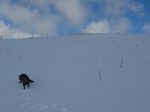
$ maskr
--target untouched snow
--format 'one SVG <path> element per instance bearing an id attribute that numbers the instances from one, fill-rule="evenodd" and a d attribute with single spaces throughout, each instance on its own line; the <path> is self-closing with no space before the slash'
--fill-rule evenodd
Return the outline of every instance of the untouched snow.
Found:
<path id="1" fill-rule="evenodd" d="M 61 38 L 46 38 L 13 40 L 0 40 L 0 112 L 150 112 L 150 38 L 146 35 L 137 36 L 131 35 L 125 35 L 83 34 L 81 35 L 77 35 Z M 22 85 L 17 82 L 19 82 L 18 77 L 20 73 L 27 73 L 31 79 L 35 81 L 31 86 L 24 91 Z"/>

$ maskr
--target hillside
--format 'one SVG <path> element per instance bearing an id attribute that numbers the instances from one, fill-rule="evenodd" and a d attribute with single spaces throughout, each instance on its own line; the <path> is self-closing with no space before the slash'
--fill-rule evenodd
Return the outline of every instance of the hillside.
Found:
<path id="1" fill-rule="evenodd" d="M 137 35 L 93 34 L 83 34 L 79 35 L 75 35 L 62 38 L 47 38 L 25 39 L 0 39 L 0 86 L 1 90 L 0 95 L 0 112 L 150 112 L 150 38 L 146 35 Z M 18 76 L 22 73 L 27 73 L 29 77 L 35 81 L 30 87 L 24 90 L 22 85 L 18 83 L 19 81 Z"/>

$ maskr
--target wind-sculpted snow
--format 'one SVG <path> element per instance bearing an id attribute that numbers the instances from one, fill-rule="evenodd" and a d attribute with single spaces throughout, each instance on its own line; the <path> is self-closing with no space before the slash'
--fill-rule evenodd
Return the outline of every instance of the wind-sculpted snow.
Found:
<path id="1" fill-rule="evenodd" d="M 150 91 L 149 87 L 150 83 L 150 38 L 146 35 L 138 35 L 92 34 L 83 34 L 79 35 L 75 35 L 66 37 L 52 38 L 23 39 L 18 40 L 16 39 L 0 40 L 0 89 L 1 87 L 0 96 L 0 112 L 150 112 Z M 30 87 L 24 90 L 22 84 L 20 84 L 18 78 L 21 73 L 27 73 L 35 82 L 30 85 Z"/>

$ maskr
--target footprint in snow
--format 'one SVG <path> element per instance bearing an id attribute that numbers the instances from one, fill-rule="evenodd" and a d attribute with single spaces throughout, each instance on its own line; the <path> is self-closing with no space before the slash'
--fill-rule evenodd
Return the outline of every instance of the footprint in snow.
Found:
<path id="1" fill-rule="evenodd" d="M 31 104 L 29 108 L 33 110 L 33 111 L 42 110 L 44 111 L 45 110 L 49 108 L 49 106 L 47 105 L 43 105 L 39 103 L 35 103 L 37 104 Z"/>
<path id="2" fill-rule="evenodd" d="M 56 108 L 58 106 L 55 104 L 50 105 L 54 108 Z"/>
<path id="3" fill-rule="evenodd" d="M 66 112 L 68 110 L 66 108 L 62 108 L 61 111 Z"/>
<path id="4" fill-rule="evenodd" d="M 42 106 L 41 105 L 40 110 L 44 110 L 49 108 L 49 106 L 45 105 L 46 106 Z"/>
<path id="5" fill-rule="evenodd" d="M 63 112 L 67 112 L 67 108 L 62 107 L 64 108 L 59 108 L 57 104 L 52 104 L 51 107 L 52 107 L 56 109 L 56 108 L 59 109 Z"/>
<path id="6" fill-rule="evenodd" d="M 28 109 L 32 111 L 35 111 L 40 110 L 44 112 L 44 111 L 48 111 L 48 109 L 60 110 L 62 112 L 67 112 L 67 108 L 64 107 L 60 108 L 59 107 L 57 104 L 53 104 L 49 106 L 48 105 L 44 105 L 40 103 L 34 103 L 30 102 L 30 97 L 29 99 L 28 94 L 29 90 L 25 91 L 23 91 L 23 92 L 20 96 L 21 101 L 22 99 L 22 103 L 20 104 L 22 108 L 24 108 Z"/>

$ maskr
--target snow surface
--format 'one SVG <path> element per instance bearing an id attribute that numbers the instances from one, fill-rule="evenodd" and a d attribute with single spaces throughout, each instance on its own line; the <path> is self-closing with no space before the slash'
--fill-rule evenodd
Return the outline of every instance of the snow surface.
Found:
<path id="1" fill-rule="evenodd" d="M 134 36 L 136 35 L 94 34 L 82 34 L 80 35 L 75 35 L 62 38 L 48 38 L 26 39 L 17 40 L 17 39 L 0 40 L 0 108 L 0 112 L 150 112 L 150 38 L 146 35 L 142 35 Z M 24 90 L 22 85 L 18 83 L 19 81 L 18 76 L 22 73 L 27 73 L 31 79 L 35 81 L 30 87 Z"/>

